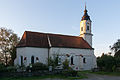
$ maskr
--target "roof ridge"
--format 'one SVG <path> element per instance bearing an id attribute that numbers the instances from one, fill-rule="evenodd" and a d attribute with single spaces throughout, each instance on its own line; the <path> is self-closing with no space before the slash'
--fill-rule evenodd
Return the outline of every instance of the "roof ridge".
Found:
<path id="1" fill-rule="evenodd" d="M 83 38 L 79 36 L 69 35 L 60 34 L 48 33 L 40 32 L 28 31 L 24 31 L 27 32 L 36 33 L 40 34 L 53 35 L 65 36 L 74 37 L 78 37 Z"/>

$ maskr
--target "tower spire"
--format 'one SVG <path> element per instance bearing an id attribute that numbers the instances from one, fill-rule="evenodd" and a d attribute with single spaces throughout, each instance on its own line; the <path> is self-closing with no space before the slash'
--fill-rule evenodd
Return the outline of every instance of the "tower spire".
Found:
<path id="1" fill-rule="evenodd" d="M 85 3 L 85 11 L 86 9 L 86 1 Z"/>
<path id="2" fill-rule="evenodd" d="M 84 13 L 87 13 L 86 2 L 85 3 L 85 8 Z"/>
<path id="3" fill-rule="evenodd" d="M 92 46 L 92 37 L 93 35 L 91 31 L 91 22 L 90 17 L 87 12 L 86 6 L 86 2 L 85 1 L 85 5 L 84 8 L 85 6 L 84 15 L 82 17 L 80 24 L 80 37 L 81 37 L 88 42 L 89 45 Z"/>
<path id="4" fill-rule="evenodd" d="M 86 8 L 86 1 L 85 3 L 85 7 L 84 14 L 81 20 L 81 21 L 84 20 L 90 20 L 90 17 L 87 12 L 88 12 Z"/>

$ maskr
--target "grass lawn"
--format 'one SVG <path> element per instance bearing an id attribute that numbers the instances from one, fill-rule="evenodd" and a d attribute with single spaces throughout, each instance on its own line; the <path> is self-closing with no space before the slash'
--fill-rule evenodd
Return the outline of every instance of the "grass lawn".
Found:
<path id="1" fill-rule="evenodd" d="M 90 73 L 94 74 L 105 75 L 116 76 L 120 76 L 120 72 L 108 72 L 100 71 L 96 72 L 86 71 L 82 71 L 78 72 L 79 77 L 69 77 L 71 76 L 68 77 L 60 75 L 51 75 L 39 76 L 25 77 L 0 77 L 0 80 L 39 80 L 48 78 L 55 79 L 70 79 L 68 80 L 73 79 L 80 79 L 87 78 L 87 74 L 92 74 Z"/>
<path id="2" fill-rule="evenodd" d="M 78 73 L 80 77 L 68 77 L 60 75 L 49 75 L 43 76 L 39 76 L 25 77 L 6 77 L 0 78 L 0 80 L 39 80 L 48 78 L 55 79 L 53 78 L 58 79 L 80 79 L 87 78 L 83 73 L 82 75 L 80 71 L 79 73 Z"/>
<path id="3" fill-rule="evenodd" d="M 105 75 L 116 76 L 120 76 L 120 72 L 110 72 L 100 71 L 96 72 L 88 71 L 81 71 L 81 74 L 90 74 L 90 73 L 94 74 Z"/>
<path id="4" fill-rule="evenodd" d="M 98 72 L 92 72 L 90 73 L 96 74 L 105 75 L 116 76 L 120 76 L 120 72 L 108 72 L 100 71 Z"/>

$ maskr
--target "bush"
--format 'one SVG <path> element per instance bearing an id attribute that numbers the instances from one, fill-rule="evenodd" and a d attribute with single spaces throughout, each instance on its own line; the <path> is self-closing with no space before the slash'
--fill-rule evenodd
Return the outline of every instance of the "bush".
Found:
<path id="1" fill-rule="evenodd" d="M 10 66 L 6 67 L 4 64 L 0 63 L 0 72 L 14 72 L 18 69 L 14 66 Z"/>
<path id="2" fill-rule="evenodd" d="M 62 74 L 64 76 L 68 76 L 66 77 L 70 76 L 74 77 L 78 76 L 78 71 L 72 70 L 68 71 L 63 71 Z"/>
<path id="3" fill-rule="evenodd" d="M 49 60 L 48 65 L 53 67 L 53 69 L 58 66 L 59 66 L 58 61 L 59 63 L 59 59 L 58 55 L 53 58 L 49 57 L 48 60 L 48 62 Z"/>
<path id="4" fill-rule="evenodd" d="M 6 69 L 7 72 L 16 72 L 17 70 L 18 69 L 14 66 L 8 66 Z"/>
<path id="5" fill-rule="evenodd" d="M 114 56 L 103 54 L 105 55 L 100 56 L 102 57 L 97 58 L 97 64 L 100 70 L 105 71 L 115 71 L 116 67 L 116 62 L 115 57 L 112 57 Z"/>
<path id="6" fill-rule="evenodd" d="M 0 72 L 6 71 L 4 70 L 6 69 L 4 64 L 0 63 Z"/>
<path id="7" fill-rule="evenodd" d="M 53 59 L 50 57 L 49 59 L 48 57 L 48 62 L 49 60 L 48 65 L 54 67 L 55 67 L 56 63 L 55 65 L 55 59 Z"/>
<path id="8" fill-rule="evenodd" d="M 63 69 L 66 70 L 70 69 L 69 65 L 69 61 L 66 59 L 63 63 Z"/>
<path id="9" fill-rule="evenodd" d="M 32 71 L 44 70 L 48 70 L 48 66 L 42 63 L 36 63 L 32 65 Z"/>

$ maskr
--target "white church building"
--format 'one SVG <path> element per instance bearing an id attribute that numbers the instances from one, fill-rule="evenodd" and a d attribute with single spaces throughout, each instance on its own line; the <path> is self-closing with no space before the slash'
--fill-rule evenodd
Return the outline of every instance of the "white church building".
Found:
<path id="1" fill-rule="evenodd" d="M 27 66 L 34 63 L 39 62 L 46 64 L 48 64 L 48 58 L 51 57 L 56 56 L 54 55 L 59 55 L 59 60 L 60 60 L 59 64 L 61 64 L 67 59 L 69 62 L 69 66 L 75 70 L 90 70 L 97 67 L 96 62 L 96 58 L 94 54 L 94 48 L 92 48 L 92 37 L 93 35 L 91 31 L 92 25 L 91 27 L 91 22 L 90 17 L 87 13 L 86 7 L 85 6 L 84 14 L 81 20 L 80 25 L 80 36 L 76 36 L 64 35 L 59 34 L 43 33 L 37 32 L 25 31 L 19 43 L 16 48 L 17 54 L 17 56 L 14 62 L 16 66 L 17 65 L 20 65 L 25 64 L 23 65 Z"/>

